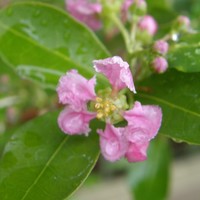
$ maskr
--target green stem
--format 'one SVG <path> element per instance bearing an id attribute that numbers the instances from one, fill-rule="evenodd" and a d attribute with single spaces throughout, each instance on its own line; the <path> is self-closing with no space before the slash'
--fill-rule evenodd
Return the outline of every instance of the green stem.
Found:
<path id="1" fill-rule="evenodd" d="M 111 19 L 119 29 L 124 39 L 126 48 L 129 54 L 133 53 L 132 52 L 132 49 L 130 45 L 130 38 L 129 34 L 122 23 L 116 15 L 113 14 L 111 15 L 110 16 Z"/>

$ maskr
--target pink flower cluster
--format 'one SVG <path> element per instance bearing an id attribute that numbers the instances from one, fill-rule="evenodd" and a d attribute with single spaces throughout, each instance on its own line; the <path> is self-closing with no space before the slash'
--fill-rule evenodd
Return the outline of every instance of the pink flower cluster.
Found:
<path id="1" fill-rule="evenodd" d="M 106 97 L 98 96 L 95 92 L 95 88 L 96 80 L 95 76 L 89 80 L 86 79 L 75 70 L 70 71 L 60 78 L 57 90 L 60 103 L 67 105 L 58 117 L 58 123 L 63 132 L 70 135 L 83 134 L 88 135 L 90 131 L 89 122 L 95 117 L 106 122 L 105 130 L 96 130 L 100 137 L 100 147 L 104 158 L 112 162 L 124 157 L 130 162 L 142 161 L 146 159 L 146 153 L 150 140 L 155 137 L 161 125 L 162 115 L 161 109 L 157 106 L 153 106 L 147 105 L 143 106 L 140 102 L 136 101 L 132 109 L 126 110 L 120 102 L 118 94 L 123 89 L 128 87 L 133 92 L 135 92 L 135 87 L 128 63 L 123 61 L 119 56 L 113 56 L 115 57 L 98 60 L 93 61 L 96 72 L 101 73 L 107 77 L 112 87 L 112 93 Z M 115 127 L 113 121 L 114 118 L 119 115 L 129 123 L 126 127 Z M 89 104 L 95 105 L 93 110 L 88 109 Z"/>

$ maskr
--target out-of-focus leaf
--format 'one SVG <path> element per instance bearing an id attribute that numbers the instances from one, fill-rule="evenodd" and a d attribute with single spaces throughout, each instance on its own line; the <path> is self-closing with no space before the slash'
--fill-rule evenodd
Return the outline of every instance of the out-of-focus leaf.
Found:
<path id="1" fill-rule="evenodd" d="M 160 133 L 171 137 L 175 139 L 184 141 L 196 144 L 200 144 L 200 105 L 200 73 L 187 73 L 179 72 L 174 70 L 170 70 L 162 75 L 154 75 L 147 79 L 143 82 L 139 83 L 138 87 L 138 93 L 137 98 L 145 104 L 154 104 L 162 106 L 163 116 L 163 120 L 161 128 Z M 144 91 L 139 91 L 140 89 Z"/>
<path id="2" fill-rule="evenodd" d="M 83 75 L 88 78 L 92 77 L 94 74 L 94 70 L 92 66 L 92 60 L 108 57 L 109 54 L 92 32 L 69 16 L 63 11 L 46 4 L 34 2 L 35 3 L 23 3 L 15 4 L 4 9 L 0 13 L 0 56 L 5 62 L 16 70 L 18 74 L 38 81 L 45 86 L 55 89 L 55 84 L 57 86 L 58 78 L 70 69 L 76 69 Z M 105 80 L 101 75 L 101 84 L 105 84 Z"/>
<path id="3" fill-rule="evenodd" d="M 98 139 L 94 126 L 95 126 L 97 122 L 92 123 L 92 128 L 93 130 L 89 137 L 81 136 L 67 136 L 60 131 L 57 125 L 57 113 L 50 113 L 37 118 L 27 123 L 16 131 L 15 131 L 7 145 L 5 146 L 1 161 L 0 162 L 0 199 L 3 200 L 36 200 L 62 200 L 68 196 L 79 187 L 81 183 L 85 180 L 95 164 L 99 154 Z"/>
<path id="4" fill-rule="evenodd" d="M 183 36 L 178 43 L 172 46 L 168 54 L 169 67 L 171 68 L 175 68 L 180 71 L 187 72 L 200 72 L 200 33 L 195 33 L 197 34 L 191 34 Z"/>
<path id="5" fill-rule="evenodd" d="M 162 200 L 167 199 L 168 187 L 169 179 L 169 175 L 170 157 L 171 159 L 170 150 L 168 144 L 166 140 L 161 140 L 157 139 L 153 141 L 152 140 L 148 153 L 148 158 L 146 161 L 139 163 L 134 163 L 130 169 L 129 177 L 131 189 L 134 198 L 132 199 L 137 200 L 145 200 L 149 199 L 156 200 Z"/>
<path id="6" fill-rule="evenodd" d="M 32 2 L 35 1 L 36 2 L 40 2 L 47 3 L 58 6 L 64 8 L 65 8 L 65 0 L 55 0 L 57 1 L 53 0 L 32 0 Z M 31 0 L 10 0 L 11 3 L 22 2 L 28 1 L 27 2 Z"/>

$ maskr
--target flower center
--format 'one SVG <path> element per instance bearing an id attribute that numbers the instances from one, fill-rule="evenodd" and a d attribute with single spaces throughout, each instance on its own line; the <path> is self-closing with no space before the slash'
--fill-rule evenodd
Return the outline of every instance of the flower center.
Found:
<path id="1" fill-rule="evenodd" d="M 104 119 L 113 114 L 113 113 L 117 108 L 113 103 L 112 101 L 108 99 L 104 99 L 99 97 L 97 97 L 95 103 L 95 105 L 94 106 L 97 113 L 97 116 L 95 116 L 99 119 Z"/>

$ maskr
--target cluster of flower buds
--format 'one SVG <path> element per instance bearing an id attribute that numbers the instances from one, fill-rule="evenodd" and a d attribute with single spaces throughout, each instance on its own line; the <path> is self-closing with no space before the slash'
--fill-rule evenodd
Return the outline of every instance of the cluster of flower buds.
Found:
<path id="1" fill-rule="evenodd" d="M 157 54 L 155 58 L 153 60 L 151 64 L 152 67 L 156 73 L 162 73 L 166 71 L 168 67 L 168 63 L 164 56 L 165 56 L 168 51 L 168 46 L 169 46 L 167 42 L 163 40 L 158 40 L 154 43 L 153 48 L 154 52 Z"/>
<path id="2" fill-rule="evenodd" d="M 128 63 L 124 61 L 118 56 L 114 56 L 114 57 L 93 61 L 96 72 L 104 75 L 109 81 L 112 87 L 96 92 L 95 91 L 96 80 L 95 76 L 89 80 L 86 79 L 75 70 L 70 71 L 60 78 L 57 90 L 60 103 L 66 105 L 65 109 L 60 114 L 58 118 L 58 124 L 62 131 L 70 135 L 83 134 L 88 135 L 91 130 L 90 129 L 89 124 L 92 119 L 96 118 L 106 123 L 105 130 L 96 130 L 100 137 L 100 145 L 101 151 L 105 159 L 112 162 L 124 157 L 130 162 L 142 161 L 146 159 L 146 151 L 150 141 L 157 134 L 161 124 L 162 116 L 161 110 L 158 106 L 146 105 L 144 106 L 139 102 L 135 100 L 134 105 L 128 105 L 127 97 L 124 92 L 127 88 L 134 93 L 136 93 L 131 72 Z M 115 127 L 115 124 L 123 120 L 127 120 L 128 125 L 124 127 Z"/>

